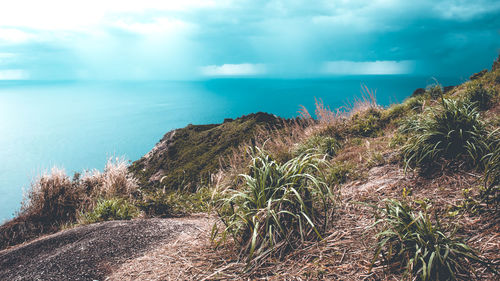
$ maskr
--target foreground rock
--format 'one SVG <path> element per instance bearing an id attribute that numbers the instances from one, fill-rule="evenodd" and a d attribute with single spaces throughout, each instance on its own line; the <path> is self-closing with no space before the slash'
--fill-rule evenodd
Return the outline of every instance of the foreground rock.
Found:
<path id="1" fill-rule="evenodd" d="M 127 261 L 143 255 L 150 250 L 175 240 L 182 236 L 196 236 L 206 228 L 208 218 L 198 218 L 164 219 L 155 219 L 124 221 L 112 221 L 83 226 L 57 233 L 14 248 L 4 250 L 0 252 L 0 280 L 102 280 L 122 264 Z"/>

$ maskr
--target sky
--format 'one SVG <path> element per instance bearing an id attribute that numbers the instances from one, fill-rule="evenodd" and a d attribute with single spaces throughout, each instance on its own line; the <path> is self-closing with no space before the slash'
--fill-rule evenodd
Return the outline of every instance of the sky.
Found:
<path id="1" fill-rule="evenodd" d="M 32 79 L 37 80 L 192 80 L 219 77 L 269 77 L 292 78 L 323 77 L 339 75 L 361 75 L 402 74 L 448 76 L 465 76 L 491 66 L 500 49 L 500 0 L 397 1 L 393 0 L 314 1 L 310 0 L 250 0 L 244 1 L 160 0 L 95 0 L 80 1 L 66 0 L 2 0 L 0 11 L 0 80 Z"/>

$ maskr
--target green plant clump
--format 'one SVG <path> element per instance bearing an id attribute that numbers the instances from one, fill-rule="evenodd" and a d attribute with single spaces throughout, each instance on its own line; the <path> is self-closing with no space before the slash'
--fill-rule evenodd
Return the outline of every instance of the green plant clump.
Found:
<path id="1" fill-rule="evenodd" d="M 405 269 L 404 276 L 411 280 L 456 280 L 456 273 L 466 273 L 470 271 L 469 261 L 483 262 L 472 249 L 460 240 L 455 238 L 453 233 L 448 235 L 442 230 L 438 220 L 434 225 L 427 211 L 415 213 L 410 206 L 403 202 L 395 200 L 387 200 L 382 212 L 384 216 L 375 223 L 383 224 L 384 228 L 376 236 L 378 241 L 373 262 L 378 259 L 381 253 L 386 263 L 401 263 Z"/>
<path id="2" fill-rule="evenodd" d="M 486 88 L 479 82 L 475 81 L 467 84 L 466 95 L 466 99 L 470 102 L 476 104 L 480 110 L 486 110 L 491 107 L 493 103 L 493 99 L 495 96 L 495 91 L 490 88 Z"/>
<path id="3" fill-rule="evenodd" d="M 361 113 L 354 114 L 352 118 L 352 123 L 349 127 L 349 132 L 354 135 L 365 137 L 373 137 L 377 136 L 380 131 L 385 124 L 381 117 L 381 112 L 376 109 L 369 109 L 368 111 Z"/>
<path id="4" fill-rule="evenodd" d="M 320 170 L 318 166 L 324 161 L 311 154 L 303 154 L 283 164 L 274 161 L 266 152 L 257 148 L 252 153 L 252 157 L 249 173 L 241 175 L 245 181 L 242 190 L 229 190 L 230 196 L 222 200 L 223 204 L 219 210 L 219 214 L 226 225 L 224 236 L 230 234 L 241 247 L 241 254 L 246 257 L 249 264 L 270 256 L 281 257 L 291 249 L 298 247 L 306 240 L 321 238 L 321 234 L 329 221 L 330 214 L 333 210 L 333 196 L 329 188 L 318 174 Z"/>
<path id="5" fill-rule="evenodd" d="M 488 135 L 484 125 L 480 118 L 477 108 L 473 103 L 447 99 L 443 99 L 442 104 L 442 108 L 434 108 L 427 111 L 427 113 L 417 117 L 409 118 L 401 128 L 402 132 L 411 134 L 408 140 L 403 147 L 403 158 L 406 167 L 429 167 L 440 159 L 444 159 L 455 160 L 460 158 L 473 165 L 478 165 L 481 159 L 488 150 Z"/>
<path id="6" fill-rule="evenodd" d="M 138 215 L 138 209 L 134 205 L 123 199 L 114 198 L 114 199 L 103 200 L 99 200 L 96 206 L 92 211 L 88 213 L 83 216 L 83 223 L 93 223 L 102 221 L 115 220 L 129 220 L 133 218 Z"/>

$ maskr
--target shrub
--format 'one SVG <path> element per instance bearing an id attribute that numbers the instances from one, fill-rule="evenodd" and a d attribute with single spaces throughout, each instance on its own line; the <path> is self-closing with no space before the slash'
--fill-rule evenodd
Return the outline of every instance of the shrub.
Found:
<path id="1" fill-rule="evenodd" d="M 383 127 L 384 123 L 381 118 L 381 114 L 379 110 L 375 109 L 369 109 L 369 110 L 362 112 L 357 113 L 352 116 L 351 123 L 349 127 L 349 132 L 354 135 L 366 137 L 373 137 L 377 135 Z"/>
<path id="2" fill-rule="evenodd" d="M 95 208 L 90 212 L 83 215 L 81 223 L 93 223 L 102 221 L 115 220 L 129 220 L 138 215 L 138 211 L 136 207 L 125 200 L 120 198 L 115 198 L 111 199 L 100 199 L 97 204 Z"/>
<path id="3" fill-rule="evenodd" d="M 467 273 L 470 269 L 468 261 L 482 262 L 478 255 L 468 246 L 459 239 L 455 238 L 454 233 L 448 234 L 442 229 L 438 221 L 433 224 L 427 211 L 415 213 L 408 204 L 395 200 L 386 200 L 385 208 L 381 209 L 383 216 L 375 224 L 383 224 L 383 228 L 376 236 L 378 241 L 373 262 L 378 259 L 381 253 L 386 263 L 401 263 L 405 270 L 404 275 L 410 280 L 418 279 L 423 281 L 434 280 L 454 280 L 457 273 Z"/>
<path id="4" fill-rule="evenodd" d="M 480 110 L 485 110 L 489 109 L 492 105 L 495 94 L 494 90 L 490 88 L 484 88 L 482 84 L 478 82 L 472 82 L 467 84 L 466 93 L 466 99 L 470 102 L 476 104 Z"/>
<path id="5" fill-rule="evenodd" d="M 455 160 L 460 158 L 471 164 L 475 165 L 479 164 L 488 147 L 487 132 L 483 123 L 480 119 L 479 113 L 473 103 L 446 99 L 442 100 L 442 108 L 434 108 L 425 114 L 408 119 L 401 129 L 404 132 L 411 134 L 407 142 L 403 147 L 403 157 L 406 167 L 419 166 L 419 167 L 430 166 L 440 159 L 444 159 Z"/>
<path id="6" fill-rule="evenodd" d="M 276 163 L 266 152 L 257 148 L 252 153 L 252 157 L 249 174 L 241 175 L 245 181 L 242 190 L 228 190 L 230 196 L 223 200 L 223 204 L 219 210 L 219 214 L 226 225 L 224 235 L 230 234 L 241 247 L 241 254 L 246 257 L 248 262 L 256 262 L 270 256 L 281 257 L 290 250 L 300 245 L 301 241 L 320 238 L 322 232 L 328 223 L 330 214 L 332 210 L 333 200 L 330 190 L 321 177 L 316 175 L 319 171 L 318 165 L 323 161 L 310 154 L 303 154 L 283 164 Z"/>

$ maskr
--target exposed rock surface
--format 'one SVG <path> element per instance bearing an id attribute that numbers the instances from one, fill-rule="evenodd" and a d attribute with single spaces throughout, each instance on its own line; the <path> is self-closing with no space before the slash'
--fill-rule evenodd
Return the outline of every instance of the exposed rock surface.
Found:
<path id="1" fill-rule="evenodd" d="M 126 261 L 141 256 L 146 252 L 161 245 L 174 241 L 181 235 L 195 236 L 205 229 L 206 218 L 154 219 L 143 219 L 128 221 L 112 221 L 83 226 L 61 232 L 12 248 L 0 251 L 0 280 L 102 280 L 116 268 Z M 198 224 L 203 224 L 202 228 Z"/>

